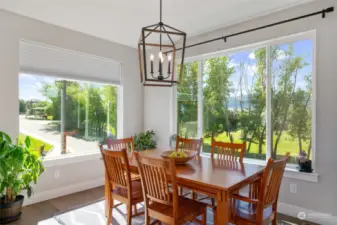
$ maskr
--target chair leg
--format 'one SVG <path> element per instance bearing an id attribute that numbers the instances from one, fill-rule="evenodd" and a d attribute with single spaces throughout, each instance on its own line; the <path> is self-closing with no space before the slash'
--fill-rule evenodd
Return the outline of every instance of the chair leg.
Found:
<path id="1" fill-rule="evenodd" d="M 113 200 L 111 199 L 111 195 L 108 199 L 108 210 L 107 221 L 107 225 L 111 225 L 112 220 L 112 216 L 113 206 L 112 208 Z"/>
<path id="2" fill-rule="evenodd" d="M 150 225 L 150 217 L 148 216 L 146 210 L 145 212 L 145 225 Z"/>
<path id="3" fill-rule="evenodd" d="M 193 190 L 191 193 L 192 197 L 193 200 L 197 200 L 197 192 L 196 194 Z"/>
<path id="4" fill-rule="evenodd" d="M 213 198 L 211 198 L 211 203 L 214 208 L 215 206 L 215 199 Z"/>
<path id="5" fill-rule="evenodd" d="M 213 208 L 213 220 L 214 224 L 217 224 L 217 212 L 216 208 Z"/>
<path id="6" fill-rule="evenodd" d="M 272 225 L 278 225 L 277 220 L 277 216 L 275 215 L 273 220 L 272 221 Z"/>
<path id="7" fill-rule="evenodd" d="M 127 206 L 127 225 L 131 225 L 132 217 L 132 206 L 133 205 L 129 204 Z"/>
<path id="8" fill-rule="evenodd" d="M 109 210 L 107 218 L 107 225 L 111 225 L 112 219 L 112 210 L 114 209 L 110 208 L 109 209 Z"/>
<path id="9" fill-rule="evenodd" d="M 137 205 L 133 205 L 134 213 L 135 216 L 137 213 Z"/>
<path id="10" fill-rule="evenodd" d="M 202 217 L 201 225 L 206 225 L 207 221 L 207 217 L 206 219 L 207 215 L 207 208 L 204 208 L 203 212 Z"/>
<path id="11" fill-rule="evenodd" d="M 180 186 L 178 189 L 178 195 L 182 196 L 183 194 L 183 188 Z"/>

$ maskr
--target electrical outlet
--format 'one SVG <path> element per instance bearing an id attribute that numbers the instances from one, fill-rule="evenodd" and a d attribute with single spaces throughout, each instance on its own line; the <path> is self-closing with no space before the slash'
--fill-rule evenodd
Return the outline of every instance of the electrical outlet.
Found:
<path id="1" fill-rule="evenodd" d="M 60 176 L 60 170 L 56 170 L 54 175 L 55 179 L 58 179 Z"/>
<path id="2" fill-rule="evenodd" d="M 297 184 L 290 184 L 290 192 L 294 194 L 298 193 L 297 192 Z"/>

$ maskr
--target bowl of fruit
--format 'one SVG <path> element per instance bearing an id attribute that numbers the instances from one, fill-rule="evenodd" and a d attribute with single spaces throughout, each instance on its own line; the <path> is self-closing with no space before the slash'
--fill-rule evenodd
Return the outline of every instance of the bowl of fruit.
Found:
<path id="1" fill-rule="evenodd" d="M 193 152 L 175 151 L 166 151 L 161 154 L 161 155 L 164 159 L 168 159 L 172 158 L 176 161 L 174 162 L 179 165 L 184 164 L 195 157 L 197 153 Z"/>

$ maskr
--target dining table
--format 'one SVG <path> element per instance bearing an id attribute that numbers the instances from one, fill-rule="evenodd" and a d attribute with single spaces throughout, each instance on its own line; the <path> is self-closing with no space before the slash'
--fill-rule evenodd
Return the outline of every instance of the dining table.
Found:
<path id="1" fill-rule="evenodd" d="M 182 187 L 192 190 L 198 193 L 206 195 L 215 199 L 216 203 L 217 224 L 222 225 L 229 224 L 230 220 L 230 196 L 244 187 L 262 177 L 264 166 L 233 161 L 217 159 L 213 159 L 207 156 L 198 156 L 183 165 L 176 165 L 176 170 L 177 184 Z M 148 150 L 137 153 L 141 156 L 153 158 L 162 158 L 162 154 L 163 150 L 159 149 Z M 130 170 L 134 173 L 138 173 L 136 158 L 133 153 L 128 153 L 128 155 Z M 108 180 L 106 174 L 105 183 L 105 199 L 108 195 Z M 106 215 L 108 208 L 106 204 L 105 209 Z"/>

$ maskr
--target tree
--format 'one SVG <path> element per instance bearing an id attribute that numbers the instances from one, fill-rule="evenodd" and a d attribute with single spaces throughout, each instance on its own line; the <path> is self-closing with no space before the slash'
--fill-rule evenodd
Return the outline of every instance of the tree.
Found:
<path id="1" fill-rule="evenodd" d="M 186 129 L 189 127 L 185 124 L 191 123 L 195 124 L 195 128 L 197 124 L 197 118 L 198 112 L 197 114 L 198 79 L 198 65 L 197 61 L 192 63 L 188 63 L 184 64 L 184 68 L 182 76 L 181 81 L 177 87 L 178 97 L 177 96 L 178 102 L 177 106 L 178 108 L 178 134 L 181 136 L 188 136 L 193 137 L 197 136 L 197 129 Z"/>
<path id="2" fill-rule="evenodd" d="M 238 122 L 238 118 L 236 113 L 232 111 L 228 110 L 228 101 L 230 90 L 231 85 L 229 81 L 229 77 L 235 72 L 234 67 L 230 65 L 230 60 L 227 56 L 218 57 L 205 60 L 205 76 L 207 77 L 204 81 L 203 94 L 204 92 L 204 121 L 205 129 L 204 127 L 205 136 L 215 136 L 226 131 L 230 137 L 231 131 L 235 130 Z"/>
<path id="3" fill-rule="evenodd" d="M 77 135 L 83 135 L 84 131 L 84 127 L 81 125 L 86 123 L 85 119 L 86 107 L 88 107 L 88 119 L 90 135 L 99 138 L 105 138 L 106 134 L 109 132 L 116 136 L 117 118 L 117 88 L 113 86 L 73 81 L 56 81 L 52 84 L 44 84 L 40 92 L 49 100 L 50 110 L 54 120 L 60 120 L 61 102 L 61 90 L 63 87 L 64 82 L 66 82 L 66 88 L 64 100 L 65 100 L 65 113 L 67 117 L 65 128 L 66 131 L 78 130 Z M 107 124 L 107 114 L 109 112 L 110 125 Z M 87 103 L 87 94 L 89 98 Z M 109 110 L 108 109 L 108 101 L 109 103 Z"/>
<path id="4" fill-rule="evenodd" d="M 20 99 L 19 102 L 19 113 L 22 114 L 26 113 L 26 102 L 24 100 Z"/>
<path id="5" fill-rule="evenodd" d="M 272 123 L 273 133 L 276 137 L 273 144 L 272 155 L 273 158 L 276 158 L 279 142 L 280 144 L 281 137 L 285 130 L 286 130 L 292 103 L 298 104 L 299 103 L 292 100 L 294 99 L 297 85 L 298 73 L 300 69 L 307 65 L 304 61 L 302 57 L 294 56 L 294 52 L 292 44 L 288 44 L 288 49 L 284 52 L 285 56 L 285 60 L 279 60 L 273 64 L 276 66 L 273 69 L 273 82 L 274 84 L 272 88 Z M 279 47 L 274 47 L 273 51 L 280 52 Z"/>

